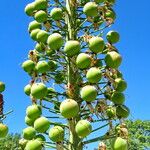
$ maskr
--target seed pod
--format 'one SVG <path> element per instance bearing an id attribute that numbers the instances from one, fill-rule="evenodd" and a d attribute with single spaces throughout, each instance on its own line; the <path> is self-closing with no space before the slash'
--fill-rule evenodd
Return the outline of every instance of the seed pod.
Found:
<path id="1" fill-rule="evenodd" d="M 23 62 L 22 67 L 23 68 L 25 72 L 31 73 L 35 68 L 35 63 L 34 62 L 30 60 L 25 60 L 27 61 Z"/>
<path id="2" fill-rule="evenodd" d="M 109 31 L 106 36 L 107 39 L 109 43 L 113 44 L 118 42 L 120 38 L 120 36 L 118 32 L 114 31 Z"/>
<path id="3" fill-rule="evenodd" d="M 48 32 L 44 31 L 45 30 L 40 30 L 37 35 L 37 41 L 40 42 L 46 43 L 49 35 Z"/>
<path id="4" fill-rule="evenodd" d="M 107 108 L 106 111 L 106 115 L 109 116 L 107 117 L 111 119 L 115 117 L 116 116 L 116 112 L 115 108 L 114 108 L 111 106 Z"/>
<path id="5" fill-rule="evenodd" d="M 38 73 L 45 73 L 49 70 L 49 66 L 47 62 L 45 61 L 39 61 L 36 66 L 36 69 Z"/>
<path id="6" fill-rule="evenodd" d="M 38 99 L 43 99 L 47 94 L 47 88 L 45 84 L 41 83 L 34 83 L 31 88 L 31 96 L 32 94 L 33 98 Z"/>
<path id="7" fill-rule="evenodd" d="M 41 44 L 37 43 L 35 47 L 35 48 L 39 53 L 40 51 L 40 53 L 45 51 L 45 46 L 44 45 L 40 43 Z"/>
<path id="8" fill-rule="evenodd" d="M 36 119 L 41 116 L 42 113 L 41 108 L 39 105 L 30 105 L 32 106 L 28 106 L 26 110 L 26 115 L 30 118 L 34 120 L 35 119 Z"/>
<path id="9" fill-rule="evenodd" d="M 79 112 L 79 108 L 78 104 L 75 100 L 69 99 L 67 99 L 63 101 L 60 106 L 60 111 L 61 115 L 65 117 L 66 118 L 71 118 L 77 116 L 78 112 Z"/>
<path id="10" fill-rule="evenodd" d="M 34 41 L 37 41 L 37 35 L 40 30 L 41 29 L 35 29 L 31 31 L 30 36 Z"/>
<path id="11" fill-rule="evenodd" d="M 0 93 L 4 92 L 5 90 L 5 83 L 1 82 L 0 83 Z"/>
<path id="12" fill-rule="evenodd" d="M 92 129 L 92 127 L 90 123 L 91 122 L 89 122 L 86 120 L 82 120 L 78 121 L 78 123 L 76 125 L 75 130 L 78 136 L 82 138 L 86 137 L 87 136 L 91 133 Z"/>
<path id="13" fill-rule="evenodd" d="M 35 13 L 34 17 L 37 22 L 42 23 L 46 21 L 47 21 L 47 17 L 48 17 L 46 12 L 42 10 L 39 10 L 39 11 Z"/>
<path id="14" fill-rule="evenodd" d="M 63 16 L 63 12 L 61 8 L 53 8 L 50 13 L 50 15 L 52 18 L 53 19 L 57 21 L 57 20 L 61 20 Z"/>
<path id="15" fill-rule="evenodd" d="M 40 142 L 37 140 L 32 140 L 28 142 L 25 148 L 25 150 L 42 150 L 42 146 L 41 142 Z"/>
<path id="16" fill-rule="evenodd" d="M 119 118 L 127 118 L 129 116 L 130 112 L 129 108 L 124 105 L 120 105 L 116 107 L 116 113 Z"/>
<path id="17" fill-rule="evenodd" d="M 79 42 L 74 40 L 69 40 L 71 41 L 67 41 L 64 48 L 64 52 L 68 55 L 67 56 L 71 57 L 79 53 L 81 48 L 81 47 Z"/>
<path id="18" fill-rule="evenodd" d="M 97 91 L 95 87 L 93 86 L 88 85 L 84 87 L 81 89 L 80 95 L 81 93 L 81 98 L 86 101 L 89 102 L 91 102 L 95 100 L 97 96 Z"/>
<path id="19" fill-rule="evenodd" d="M 88 15 L 86 16 L 94 17 L 98 16 L 98 5 L 94 2 L 90 2 L 86 3 L 83 9 L 84 14 Z"/>
<path id="20" fill-rule="evenodd" d="M 29 96 L 31 92 L 31 85 L 29 84 L 25 86 L 24 89 L 25 94 Z"/>
<path id="21" fill-rule="evenodd" d="M 35 20 L 31 22 L 30 21 L 28 28 L 29 33 L 30 32 L 35 29 L 41 29 L 42 27 L 42 25 L 36 21 Z"/>
<path id="22" fill-rule="evenodd" d="M 39 134 L 35 136 L 35 139 L 42 143 L 46 141 L 46 138 L 41 134 Z"/>
<path id="23" fill-rule="evenodd" d="M 112 52 L 108 52 L 105 58 L 105 62 L 108 67 L 116 69 L 119 67 L 122 61 L 122 58 L 120 54 L 114 51 L 110 51 Z"/>
<path id="24" fill-rule="evenodd" d="M 44 117 L 39 117 L 41 118 L 36 119 L 34 123 L 34 129 L 40 133 L 44 133 L 49 129 L 50 123 L 48 119 Z"/>
<path id="25" fill-rule="evenodd" d="M 29 126 L 33 126 L 35 119 L 32 119 L 27 116 L 25 116 L 25 123 Z"/>
<path id="26" fill-rule="evenodd" d="M 111 9 L 112 10 L 107 10 L 105 14 L 106 19 L 110 19 L 115 20 L 116 18 L 116 13 Z"/>
<path id="27" fill-rule="evenodd" d="M 1 123 L 0 124 L 0 138 L 3 138 L 7 136 L 8 132 L 8 127 L 5 125 Z"/>
<path id="28" fill-rule="evenodd" d="M 116 91 L 121 92 L 122 92 L 127 88 L 127 84 L 124 80 L 120 78 L 116 78 L 115 81 L 114 86 Z"/>
<path id="29" fill-rule="evenodd" d="M 116 104 L 120 105 L 124 103 L 125 99 L 125 97 L 123 93 L 115 92 L 114 92 L 111 97 L 111 101 L 112 101 Z"/>
<path id="30" fill-rule="evenodd" d="M 25 12 L 28 16 L 32 16 L 34 14 L 35 8 L 35 3 L 33 2 L 28 4 L 27 4 L 24 11 L 25 11 Z"/>
<path id="31" fill-rule="evenodd" d="M 49 138 L 54 142 L 60 142 L 64 140 L 64 129 L 62 127 L 58 126 L 54 126 L 54 127 L 50 129 L 49 134 Z"/>
<path id="32" fill-rule="evenodd" d="M 28 143 L 28 140 L 22 139 L 19 140 L 19 145 L 21 148 L 21 150 L 25 148 L 27 143 Z"/>
<path id="33" fill-rule="evenodd" d="M 104 40 L 100 37 L 92 37 L 89 41 L 89 48 L 92 52 L 97 53 L 101 53 L 103 50 L 105 46 Z"/>
<path id="34" fill-rule="evenodd" d="M 46 0 L 35 0 L 35 6 L 36 10 L 43 10 L 47 9 L 48 5 L 48 1 Z"/>
<path id="35" fill-rule="evenodd" d="M 35 137 L 36 133 L 35 129 L 32 127 L 28 127 L 24 129 L 23 132 L 23 138 L 27 140 L 31 140 Z"/>
<path id="36" fill-rule="evenodd" d="M 89 55 L 84 53 L 80 53 L 77 57 L 76 60 L 76 64 L 78 68 L 82 69 L 86 69 L 90 67 L 91 63 L 91 59 Z"/>

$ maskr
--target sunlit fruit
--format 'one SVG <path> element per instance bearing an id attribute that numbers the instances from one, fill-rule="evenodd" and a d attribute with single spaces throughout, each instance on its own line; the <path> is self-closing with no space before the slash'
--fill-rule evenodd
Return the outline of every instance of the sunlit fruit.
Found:
<path id="1" fill-rule="evenodd" d="M 112 10 L 107 10 L 105 14 L 105 16 L 108 20 L 109 19 L 115 20 L 116 18 L 116 13 Z"/>
<path id="2" fill-rule="evenodd" d="M 19 141 L 19 145 L 22 149 L 21 150 L 25 148 L 28 141 L 29 140 L 24 139 L 20 139 Z"/>
<path id="3" fill-rule="evenodd" d="M 112 101 L 116 104 L 120 105 L 124 103 L 125 99 L 125 97 L 123 93 L 118 92 L 114 92 L 111 97 L 111 101 Z"/>
<path id="4" fill-rule="evenodd" d="M 113 44 L 118 42 L 120 38 L 120 36 L 118 32 L 114 31 L 110 31 L 106 34 L 108 35 L 106 36 L 109 43 Z"/>
<path id="5" fill-rule="evenodd" d="M 110 106 L 106 109 L 106 113 L 107 117 L 111 119 L 115 117 L 116 115 L 116 111 L 114 107 Z"/>
<path id="6" fill-rule="evenodd" d="M 48 5 L 48 1 L 46 0 L 35 0 L 35 8 L 38 10 L 43 10 L 47 9 Z"/>
<path id="7" fill-rule="evenodd" d="M 124 105 L 120 105 L 116 107 L 116 113 L 119 118 L 127 118 L 129 116 L 130 112 L 129 108 Z"/>
<path id="8" fill-rule="evenodd" d="M 75 100 L 71 99 L 67 99 L 65 100 L 61 103 L 60 108 L 61 115 L 65 117 L 66 118 L 70 118 L 74 117 L 78 114 L 79 110 L 79 108 L 78 104 Z"/>
<path id="9" fill-rule="evenodd" d="M 35 139 L 41 142 L 45 142 L 46 140 L 46 138 L 41 134 L 39 134 L 35 136 Z"/>
<path id="10" fill-rule="evenodd" d="M 63 43 L 64 43 L 63 38 L 59 33 L 54 33 L 52 34 L 51 34 L 48 38 L 47 42 L 50 48 L 50 49 L 54 50 L 58 50 L 62 47 Z"/>
<path id="11" fill-rule="evenodd" d="M 34 17 L 37 22 L 42 23 L 46 21 L 47 21 L 47 17 L 48 17 L 46 12 L 42 10 L 39 10 L 39 11 L 35 13 Z"/>
<path id="12" fill-rule="evenodd" d="M 104 40 L 100 37 L 92 37 L 89 41 L 89 48 L 92 52 L 97 53 L 101 53 L 103 50 L 105 46 Z"/>
<path id="13" fill-rule="evenodd" d="M 60 126 L 54 126 L 54 127 L 50 129 L 49 134 L 49 138 L 54 142 L 60 142 L 64 140 L 64 129 Z"/>
<path id="14" fill-rule="evenodd" d="M 51 15 L 52 19 L 57 20 L 61 20 L 63 16 L 63 12 L 61 8 L 53 8 L 50 13 L 50 17 Z"/>
<path id="15" fill-rule="evenodd" d="M 44 117 L 39 117 L 41 118 L 36 119 L 34 123 L 34 126 L 35 130 L 39 132 L 40 133 L 44 133 L 45 132 L 49 129 L 50 123 L 48 119 Z"/>
<path id="16" fill-rule="evenodd" d="M 93 86 L 88 85 L 84 87 L 83 87 L 80 92 L 81 98 L 86 101 L 89 102 L 91 102 L 95 100 L 97 96 L 98 93 L 97 92 L 96 88 Z"/>
<path id="17" fill-rule="evenodd" d="M 2 93 L 5 89 L 5 83 L 1 82 L 0 83 L 0 93 Z"/>
<path id="18" fill-rule="evenodd" d="M 81 48 L 79 41 L 73 40 L 69 40 L 71 41 L 67 41 L 64 48 L 64 51 L 67 55 L 68 56 L 72 57 L 73 56 L 79 53 Z"/>
<path id="19" fill-rule="evenodd" d="M 31 88 L 31 94 L 34 98 L 39 99 L 40 99 L 44 98 L 47 94 L 47 88 L 45 84 L 41 83 L 34 83 Z"/>
<path id="20" fill-rule="evenodd" d="M 27 116 L 25 116 L 25 123 L 29 126 L 33 126 L 35 119 L 32 119 Z"/>
<path id="21" fill-rule="evenodd" d="M 34 105 L 36 104 L 29 106 L 28 106 L 26 110 L 26 115 L 30 118 L 34 120 L 35 119 L 39 118 L 41 116 L 42 112 L 41 107 L 38 105 Z"/>
<path id="22" fill-rule="evenodd" d="M 39 52 L 44 52 L 45 50 L 45 46 L 44 45 L 40 43 L 41 44 L 37 43 L 35 47 L 35 49 Z"/>
<path id="23" fill-rule="evenodd" d="M 45 61 L 39 61 L 36 65 L 36 69 L 38 73 L 45 73 L 49 70 L 49 66 L 47 62 Z"/>
<path id="24" fill-rule="evenodd" d="M 42 25 L 36 21 L 35 20 L 31 22 L 30 21 L 28 28 L 29 33 L 30 32 L 35 29 L 41 29 L 42 27 Z"/>
<path id="25" fill-rule="evenodd" d="M 34 138 L 36 134 L 36 132 L 34 128 L 32 127 L 28 127 L 24 129 L 23 132 L 23 138 L 27 140 L 30 140 Z"/>
<path id="26" fill-rule="evenodd" d="M 113 68 L 115 69 L 119 67 L 122 61 L 122 58 L 120 54 L 114 51 L 110 51 L 112 52 L 108 52 L 105 58 L 105 62 L 108 67 Z"/>
<path id="27" fill-rule="evenodd" d="M 101 80 L 102 76 L 101 70 L 99 68 L 93 67 L 89 69 L 86 75 L 86 77 L 90 83 L 97 83 Z"/>
<path id="28" fill-rule="evenodd" d="M 115 81 L 114 86 L 116 91 L 121 92 L 122 92 L 127 88 L 127 84 L 126 81 L 121 78 L 116 78 Z"/>
<path id="29" fill-rule="evenodd" d="M 35 8 L 35 3 L 33 2 L 28 4 L 27 4 L 25 8 L 25 12 L 28 16 L 32 16 L 34 14 Z"/>
<path id="30" fill-rule="evenodd" d="M 25 86 L 24 89 L 25 94 L 29 96 L 31 92 L 31 85 L 29 84 Z"/>
<path id="31" fill-rule="evenodd" d="M 35 139 L 36 140 L 32 140 L 28 142 L 25 148 L 25 150 L 42 150 L 42 146 L 41 142 Z"/>
<path id="32" fill-rule="evenodd" d="M 8 132 L 8 127 L 4 124 L 0 123 L 0 138 L 3 138 L 7 136 Z"/>
<path id="33" fill-rule="evenodd" d="M 27 61 L 23 62 L 22 67 L 24 70 L 24 71 L 29 73 L 33 71 L 35 68 L 35 63 L 34 62 L 30 60 L 25 60 Z"/>
<path id="34" fill-rule="evenodd" d="M 56 70 L 58 66 L 56 61 L 51 61 L 53 60 L 49 61 L 48 60 L 49 70 L 49 71 L 53 71 L 52 72 Z"/>
<path id="35" fill-rule="evenodd" d="M 37 41 L 37 35 L 40 30 L 41 29 L 35 29 L 31 31 L 30 36 L 33 40 Z"/>
<path id="36" fill-rule="evenodd" d="M 75 130 L 78 136 L 82 138 L 86 137 L 87 136 L 91 133 L 92 129 L 92 127 L 89 121 L 85 120 L 81 120 L 77 122 L 79 123 L 76 124 Z"/>
<path id="37" fill-rule="evenodd" d="M 76 60 L 76 64 L 78 68 L 82 69 L 86 69 L 90 67 L 91 63 L 91 59 L 89 55 L 85 53 L 81 53 L 77 56 Z"/>
<path id="38" fill-rule="evenodd" d="M 86 3 L 83 9 L 84 14 L 88 15 L 86 16 L 94 17 L 98 16 L 98 5 L 94 2 L 90 2 Z"/>
<path id="39" fill-rule="evenodd" d="M 40 30 L 37 35 L 37 41 L 41 42 L 46 43 L 49 35 L 48 32 L 44 31 L 45 30 Z"/>
<path id="40" fill-rule="evenodd" d="M 115 150 L 128 150 L 128 147 L 127 140 L 124 139 L 120 137 L 116 137 L 118 138 L 114 139 L 111 145 L 112 149 Z"/>

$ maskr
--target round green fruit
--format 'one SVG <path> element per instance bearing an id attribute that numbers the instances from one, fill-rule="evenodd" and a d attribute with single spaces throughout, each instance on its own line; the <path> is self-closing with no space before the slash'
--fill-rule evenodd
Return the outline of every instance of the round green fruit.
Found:
<path id="1" fill-rule="evenodd" d="M 46 43 L 49 35 L 48 32 L 44 31 L 45 30 L 40 30 L 37 35 L 37 41 L 40 42 Z"/>
<path id="2" fill-rule="evenodd" d="M 106 115 L 109 117 L 107 118 L 111 118 L 110 119 L 115 117 L 116 116 L 116 112 L 115 108 L 114 108 L 111 106 L 106 109 Z"/>
<path id="3" fill-rule="evenodd" d="M 109 43 L 113 44 L 118 42 L 120 38 L 120 36 L 118 32 L 114 31 L 110 31 L 108 32 L 106 37 Z"/>
<path id="4" fill-rule="evenodd" d="M 112 101 L 116 104 L 120 105 L 124 103 L 125 99 L 125 97 L 123 93 L 118 92 L 114 92 L 111 97 L 111 101 Z"/>
<path id="5" fill-rule="evenodd" d="M 80 94 L 82 99 L 88 102 L 91 102 L 95 100 L 97 96 L 98 93 L 97 92 L 96 88 L 93 86 L 88 85 L 84 87 L 81 89 L 81 90 Z"/>
<path id="6" fill-rule="evenodd" d="M 82 138 L 83 138 L 89 135 L 92 131 L 92 127 L 89 121 L 85 120 L 81 120 L 77 122 L 79 123 L 76 124 L 75 130 L 78 136 Z"/>
<path id="7" fill-rule="evenodd" d="M 49 70 L 50 71 L 52 72 L 56 70 L 58 66 L 56 61 L 51 61 L 53 60 L 49 61 L 48 60 Z"/>
<path id="8" fill-rule="evenodd" d="M 31 73 L 35 68 L 35 63 L 31 60 L 25 60 L 27 61 L 23 62 L 22 67 L 23 68 L 25 72 Z"/>
<path id="9" fill-rule="evenodd" d="M 28 127 L 24 129 L 23 132 L 23 138 L 27 140 L 30 140 L 34 138 L 36 134 L 36 132 L 34 128 L 32 127 Z"/>
<path id="10" fill-rule="evenodd" d="M 102 76 L 101 70 L 99 68 L 93 67 L 89 69 L 86 75 L 86 77 L 90 83 L 97 83 L 101 80 Z"/>
<path id="11" fill-rule="evenodd" d="M 128 147 L 127 140 L 124 139 L 120 137 L 116 137 L 118 138 L 114 139 L 111 145 L 111 146 L 113 149 L 114 150 L 128 150 Z"/>
<path id="12" fill-rule="evenodd" d="M 83 10 L 84 14 L 85 14 L 90 17 L 94 17 L 98 16 L 98 5 L 94 2 L 89 2 L 84 5 Z"/>
<path id="13" fill-rule="evenodd" d="M 60 142 L 64 140 L 64 129 L 62 127 L 58 126 L 54 126 L 54 127 L 50 129 L 49 134 L 49 138 L 54 142 Z"/>
<path id="14" fill-rule="evenodd" d="M 63 46 L 64 40 L 63 42 L 63 37 L 58 33 L 53 33 L 53 34 L 49 36 L 47 42 L 50 48 L 50 49 L 54 50 L 58 50 Z"/>
<path id="15" fill-rule="evenodd" d="M 125 91 L 125 90 L 127 87 L 127 83 L 125 82 L 126 81 L 121 78 L 117 78 L 116 77 L 114 86 L 116 91 L 121 92 Z"/>
<path id="16" fill-rule="evenodd" d="M 101 53 L 103 50 L 105 46 L 104 40 L 100 37 L 92 37 L 89 41 L 89 48 L 92 52 L 97 53 Z"/>
<path id="17" fill-rule="evenodd" d="M 30 105 L 32 106 L 28 106 L 26 110 L 26 114 L 30 119 L 34 120 L 40 117 L 42 113 L 41 107 L 38 105 Z"/>
<path id="18" fill-rule="evenodd" d="M 112 10 L 107 10 L 105 14 L 105 16 L 106 18 L 115 20 L 116 18 L 116 13 Z"/>
<path id="19" fill-rule="evenodd" d="M 91 63 L 91 59 L 89 55 L 84 53 L 80 53 L 77 57 L 76 60 L 76 64 L 78 68 L 82 69 L 86 69 L 90 67 Z"/>
<path id="20" fill-rule="evenodd" d="M 116 113 L 119 118 L 127 118 L 129 116 L 130 112 L 129 108 L 124 105 L 120 105 L 116 107 Z"/>
<path id="21" fill-rule="evenodd" d="M 40 141 L 36 140 L 32 140 L 28 142 L 25 148 L 25 150 L 42 150 L 42 145 Z"/>
<path id="22" fill-rule="evenodd" d="M 45 61 L 39 61 L 36 65 L 36 69 L 38 73 L 45 73 L 49 70 L 49 66 L 47 62 Z"/>
<path id="23" fill-rule="evenodd" d="M 27 4 L 24 11 L 25 11 L 25 12 L 28 16 L 32 16 L 34 14 L 35 8 L 35 3 L 33 2 L 28 4 Z"/>
<path id="24" fill-rule="evenodd" d="M 64 48 L 64 52 L 68 55 L 67 56 L 71 57 L 79 53 L 81 49 L 81 47 L 79 41 L 71 40 L 69 41 L 67 41 Z"/>
<path id="25" fill-rule="evenodd" d="M 41 134 L 39 134 L 35 136 L 35 139 L 41 142 L 45 142 L 46 140 L 46 138 Z"/>
<path id="26" fill-rule="evenodd" d="M 41 99 L 45 97 L 47 94 L 47 88 L 45 84 L 41 83 L 34 83 L 31 88 L 31 94 L 33 97 L 33 98 L 37 99 Z"/>
<path id="27" fill-rule="evenodd" d="M 39 117 L 41 118 L 36 119 L 34 123 L 34 126 L 35 130 L 39 132 L 40 133 L 44 133 L 49 129 L 50 123 L 48 119 L 44 117 Z"/>
<path id="28" fill-rule="evenodd" d="M 36 10 L 43 10 L 47 9 L 48 5 L 48 1 L 46 0 L 35 0 L 35 6 Z"/>
<path id="29" fill-rule="evenodd" d="M 29 96 L 31 92 L 31 85 L 29 84 L 25 86 L 24 89 L 25 94 Z"/>
<path id="30" fill-rule="evenodd" d="M 33 126 L 35 119 L 32 119 L 27 116 L 25 118 L 25 123 L 29 126 Z"/>
<path id="31" fill-rule="evenodd" d="M 42 27 L 42 25 L 36 21 L 35 20 L 31 22 L 30 21 L 28 28 L 29 33 L 30 32 L 35 29 L 41 29 Z"/>
<path id="32" fill-rule="evenodd" d="M 25 149 L 27 142 L 28 144 L 28 140 L 24 139 L 20 139 L 19 141 L 19 145 L 21 148 L 21 150 L 23 149 L 24 150 L 24 147 Z"/>
<path id="33" fill-rule="evenodd" d="M 52 18 L 53 19 L 57 21 L 57 20 L 61 20 L 63 16 L 63 12 L 61 8 L 53 8 L 50 13 L 50 15 Z"/>
<path id="34" fill-rule="evenodd" d="M 105 62 L 107 66 L 108 67 L 116 69 L 119 67 L 122 61 L 122 58 L 120 54 L 114 51 L 110 51 L 112 52 L 108 52 L 105 58 Z"/>
<path id="35" fill-rule="evenodd" d="M 78 112 L 79 112 L 79 108 L 78 104 L 75 100 L 71 99 L 67 99 L 63 101 L 60 106 L 60 112 L 63 117 L 67 118 L 71 118 L 77 116 Z"/>
<path id="36" fill-rule="evenodd" d="M 41 29 L 35 29 L 31 31 L 30 36 L 34 41 L 37 41 L 37 35 L 40 30 Z"/>
<path id="37" fill-rule="evenodd" d="M 0 83 L 0 92 L 1 94 L 4 90 L 5 92 L 5 83 L 1 82 Z"/>
<path id="38" fill-rule="evenodd" d="M 39 10 L 39 11 L 35 13 L 34 17 L 37 22 L 42 23 L 46 21 L 47 21 L 47 17 L 48 17 L 46 12 L 42 10 Z"/>
<path id="39" fill-rule="evenodd" d="M 45 46 L 42 44 L 37 43 L 35 47 L 35 49 L 39 52 L 44 52 L 45 50 Z"/>
<path id="40" fill-rule="evenodd" d="M 8 132 L 8 127 L 5 125 L 1 123 L 0 124 L 0 138 L 3 138 L 7 136 Z"/>

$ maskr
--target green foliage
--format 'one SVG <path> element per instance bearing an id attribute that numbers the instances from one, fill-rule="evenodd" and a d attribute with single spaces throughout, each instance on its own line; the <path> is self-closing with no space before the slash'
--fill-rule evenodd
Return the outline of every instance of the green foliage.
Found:
<path id="1" fill-rule="evenodd" d="M 0 150 L 18 150 L 19 146 L 19 142 L 20 136 L 19 134 L 11 134 L 7 135 L 7 137 L 0 139 Z"/>

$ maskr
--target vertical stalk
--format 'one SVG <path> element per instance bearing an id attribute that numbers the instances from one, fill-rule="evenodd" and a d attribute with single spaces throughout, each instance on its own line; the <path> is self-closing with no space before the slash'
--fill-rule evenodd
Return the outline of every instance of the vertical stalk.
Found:
<path id="1" fill-rule="evenodd" d="M 67 89 L 68 97 L 77 101 L 78 101 L 79 106 L 80 108 L 79 95 L 79 85 L 78 87 L 79 78 L 80 76 L 76 67 L 74 64 L 75 64 L 75 57 L 71 58 L 67 57 L 68 63 L 68 67 L 67 65 L 68 70 L 67 72 L 68 82 Z M 68 34 L 66 38 L 66 40 L 73 40 L 77 39 L 77 36 L 75 31 L 76 15 L 76 8 L 74 4 L 76 3 L 76 0 L 66 0 L 66 8 L 68 12 L 67 14 L 66 12 L 66 23 L 68 27 Z M 75 126 L 78 120 L 79 122 L 80 118 L 80 115 L 78 115 L 78 116 L 69 120 L 68 121 L 69 128 L 70 132 L 69 137 L 69 144 L 68 149 L 71 150 L 83 150 L 82 145 L 80 145 L 81 141 L 81 140 L 77 135 L 75 131 Z"/>

